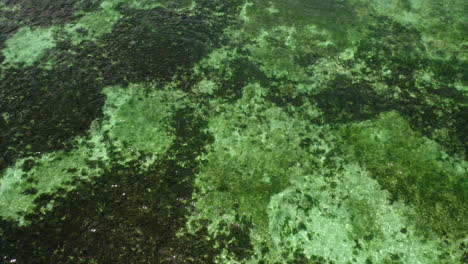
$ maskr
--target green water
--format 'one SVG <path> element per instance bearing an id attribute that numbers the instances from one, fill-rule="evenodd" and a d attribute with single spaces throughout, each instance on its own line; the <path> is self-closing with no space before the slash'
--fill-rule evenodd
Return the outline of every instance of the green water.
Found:
<path id="1" fill-rule="evenodd" d="M 27 264 L 187 263 L 208 264 L 293 264 L 468 263 L 468 2 L 463 0 L 195 0 L 191 1 L 145 0 L 0 0 L 0 262 Z"/>

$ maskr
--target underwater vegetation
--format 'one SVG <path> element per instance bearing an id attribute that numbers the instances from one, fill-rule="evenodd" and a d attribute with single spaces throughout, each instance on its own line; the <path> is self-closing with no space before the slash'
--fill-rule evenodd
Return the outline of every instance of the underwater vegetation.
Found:
<path id="1" fill-rule="evenodd" d="M 145 0 L 61 0 L 57 1 L 1 0 L 0 5 L 0 259 L 6 263 L 42 264 L 51 263 L 283 264 L 414 263 L 468 263 L 468 111 L 466 2 L 461 0 L 435 1 L 410 0 L 248 1 L 195 0 L 191 1 Z"/>

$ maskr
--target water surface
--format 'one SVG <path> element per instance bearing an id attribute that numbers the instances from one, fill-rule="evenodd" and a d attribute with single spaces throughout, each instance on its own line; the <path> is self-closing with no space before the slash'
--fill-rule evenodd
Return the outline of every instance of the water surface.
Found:
<path id="1" fill-rule="evenodd" d="M 467 2 L 462 0 L 256 0 L 195 0 L 191 1 L 145 0 L 0 0 L 0 256 L 2 263 L 47 264 L 58 263 L 201 263 L 292 264 L 359 263 L 468 263 L 468 167 Z"/>

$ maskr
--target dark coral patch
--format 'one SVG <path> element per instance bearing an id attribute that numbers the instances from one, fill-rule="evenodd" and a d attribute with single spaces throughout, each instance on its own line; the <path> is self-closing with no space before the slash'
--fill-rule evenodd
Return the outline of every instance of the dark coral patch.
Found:
<path id="1" fill-rule="evenodd" d="M 239 1 L 231 3 L 217 2 L 215 8 L 212 2 L 201 1 L 195 9 L 189 12 L 177 12 L 169 9 L 159 8 L 148 10 L 141 10 L 133 9 L 125 5 L 119 5 L 118 10 L 124 17 L 114 25 L 112 33 L 106 35 L 98 40 L 103 53 L 107 55 L 111 60 L 113 75 L 122 76 L 126 82 L 158 81 L 170 81 L 175 74 L 180 75 L 182 79 L 188 80 L 193 65 L 215 48 L 226 42 L 223 31 L 226 27 L 236 24 L 235 16 L 239 10 Z M 224 16 L 215 16 L 216 11 L 225 12 Z M 186 88 L 194 83 L 190 82 L 182 85 Z"/>
<path id="2" fill-rule="evenodd" d="M 130 82 L 157 82 L 163 85 L 175 76 L 179 76 L 181 89 L 189 90 L 195 81 L 191 77 L 191 67 L 210 51 L 224 42 L 222 35 L 224 27 L 235 24 L 234 17 L 239 7 L 238 3 L 220 3 L 211 11 L 213 3 L 204 1 L 195 11 L 184 13 L 162 8 L 147 10 L 137 10 L 121 4 L 118 9 L 125 16 L 116 23 L 112 32 L 101 37 L 94 42 L 84 41 L 76 46 L 66 37 L 59 38 L 55 49 L 49 50 L 43 59 L 53 63 L 52 69 L 44 69 L 39 62 L 31 66 L 18 65 L 2 70 L 3 79 L 0 85 L 0 127 L 0 151 L 1 155 L 0 170 L 13 163 L 16 158 L 66 148 L 71 137 L 84 134 L 89 128 L 91 122 L 100 116 L 105 97 L 101 93 L 102 88 L 108 85 L 126 85 Z M 212 12 L 217 10 L 231 12 L 225 16 L 217 16 Z M 10 32 L 15 28 L 5 26 L 2 30 Z"/>
<path id="3" fill-rule="evenodd" d="M 124 18 L 118 21 L 114 27 L 112 33 L 102 37 L 99 41 L 102 45 L 102 51 L 111 58 L 117 76 L 124 76 L 126 82 L 138 82 L 152 80 L 169 81 L 176 72 L 188 72 L 192 65 L 203 57 L 215 44 L 217 32 L 211 30 L 209 22 L 202 17 L 197 15 L 179 13 L 161 8 L 149 10 L 138 10 L 121 7 L 120 11 L 124 14 Z"/>
<path id="4" fill-rule="evenodd" d="M 413 73 L 419 69 L 424 68 L 425 48 L 421 39 L 421 35 L 416 29 L 403 25 L 384 16 L 378 16 L 374 18 L 375 24 L 370 25 L 366 30 L 367 36 L 360 41 L 355 57 L 364 61 L 367 66 L 364 70 L 369 70 L 373 73 L 380 74 L 380 79 L 390 85 L 404 85 L 413 80 Z M 385 67 L 390 74 L 382 75 L 381 72 Z"/>
<path id="5" fill-rule="evenodd" d="M 326 85 L 330 88 L 325 89 L 314 96 L 314 100 L 323 112 L 324 114 L 324 122 L 341 123 L 341 122 L 360 121 L 366 120 L 374 117 L 381 112 L 386 111 L 390 109 L 390 103 L 380 95 L 376 93 L 371 85 L 365 82 L 359 82 L 355 83 L 351 78 L 342 75 L 338 75 Z"/>
<path id="6" fill-rule="evenodd" d="M 225 224 L 221 224 L 220 229 L 222 230 L 224 229 L 229 231 L 229 234 L 224 234 L 218 235 L 215 239 L 220 247 L 226 249 L 235 256 L 237 260 L 241 261 L 248 258 L 252 256 L 253 252 L 253 246 L 251 242 L 250 235 L 250 228 L 252 227 L 252 223 L 245 218 L 247 217 L 242 217 L 236 214 L 235 218 L 235 222 L 229 225 Z"/>
<path id="7" fill-rule="evenodd" d="M 89 127 L 92 121 L 100 115 L 100 110 L 104 102 L 104 96 L 100 93 L 101 87 L 95 80 L 95 76 L 78 65 L 74 67 L 64 68 L 58 68 L 51 70 L 45 70 L 32 66 L 19 69 L 11 68 L 4 71 L 4 77 L 0 83 L 0 113 L 4 114 L 0 129 L 0 151 L 5 162 L 0 169 L 14 161 L 15 157 L 38 154 L 42 152 L 57 150 L 66 147 L 69 138 L 84 133 Z"/>
<path id="8" fill-rule="evenodd" d="M 427 58 L 420 34 L 415 30 L 404 26 L 385 17 L 377 17 L 378 23 L 369 27 L 367 37 L 363 39 L 357 49 L 356 58 L 362 61 L 368 66 L 362 69 L 362 74 L 373 76 L 378 81 L 388 85 L 387 91 L 378 93 L 371 83 L 353 82 L 350 78 L 337 76 L 314 99 L 324 113 L 325 122 L 341 122 L 362 121 L 373 117 L 383 111 L 397 110 L 409 120 L 413 128 L 419 130 L 426 136 L 435 140 L 446 147 L 451 154 L 458 154 L 465 156 L 468 152 L 468 142 L 466 118 L 468 114 L 468 103 L 465 96 L 453 87 L 452 83 L 463 76 L 461 62 L 455 59 L 450 62 L 444 62 Z M 419 70 L 429 70 L 435 74 L 437 84 L 418 81 L 415 73 Z M 447 129 L 448 137 L 443 139 L 434 134 L 434 129 Z M 384 68 L 388 74 L 381 74 Z"/>
<path id="9" fill-rule="evenodd" d="M 68 23 L 80 17 L 76 15 L 77 11 L 91 11 L 97 9 L 100 2 L 100 0 L 85 0 L 81 1 L 73 0 L 57 0 L 53 1 L 43 0 L 5 0 L 5 4 L 8 6 L 18 6 L 19 10 L 4 12 L 4 14 L 9 20 L 18 22 L 24 25 L 35 26 L 48 26 Z"/>
<path id="10" fill-rule="evenodd" d="M 32 223 L 27 226 L 20 227 L 10 221 L 0 220 L 0 253 L 10 259 L 15 259 L 21 263 L 213 263 L 213 257 L 219 253 L 208 239 L 206 229 L 202 229 L 195 235 L 186 234 L 178 238 L 175 233 L 185 226 L 185 217 L 190 206 L 193 179 L 198 170 L 197 156 L 203 152 L 206 145 L 212 142 L 211 135 L 204 133 L 207 122 L 195 115 L 193 108 L 183 108 L 175 113 L 172 124 L 176 138 L 165 157 L 147 170 L 140 169 L 146 154 L 140 152 L 141 158 L 125 164 L 119 163 L 119 152 L 111 151 L 112 160 L 116 161 L 110 169 L 105 169 L 102 164 L 92 165 L 104 168 L 106 173 L 90 182 L 76 182 L 78 188 L 65 195 L 64 190 L 57 190 L 54 194 L 42 195 L 37 199 L 35 212 L 24 217 Z M 43 213 L 42 208 L 53 201 L 55 205 L 51 211 Z"/>
<path id="11" fill-rule="evenodd" d="M 6 21 L 2 21 L 2 23 L 0 23 L 0 50 L 4 48 L 4 45 L 6 41 L 19 27 L 19 26 L 12 22 Z M 4 60 L 4 56 L 0 51 L 0 65 Z M 0 14 L 1 16 L 1 11 Z"/>
<path id="12" fill-rule="evenodd" d="M 140 153 L 140 158 L 124 164 L 119 163 L 121 153 L 111 147 L 110 154 L 114 163 L 110 169 L 106 169 L 102 163 L 93 165 L 105 170 L 104 176 L 96 177 L 90 182 L 81 182 L 76 178 L 77 189 L 67 193 L 61 188 L 53 194 L 42 195 L 35 201 L 36 205 L 34 213 L 25 216 L 31 224 L 21 227 L 10 221 L 0 220 L 0 251 L 5 259 L 15 259 L 20 263 L 152 263 L 214 263 L 214 259 L 221 251 L 214 244 L 224 246 L 239 259 L 247 258 L 252 252 L 249 235 L 249 224 L 244 218 L 238 218 L 238 223 L 227 228 L 232 231 L 230 236 L 218 236 L 213 240 L 207 232 L 206 223 L 202 223 L 202 228 L 194 234 L 183 233 L 179 237 L 176 233 L 184 228 L 191 203 L 193 180 L 199 169 L 197 157 L 205 151 L 205 147 L 213 142 L 212 136 L 206 132 L 207 121 L 199 115 L 195 114 L 196 109 L 189 107 L 175 111 L 171 124 L 174 130 L 175 141 L 163 158 L 147 170 L 141 170 L 141 164 L 148 154 Z M 42 208 L 51 202 L 55 205 L 51 211 L 43 212 Z"/>
<path id="13" fill-rule="evenodd" d="M 466 121 L 468 114 L 468 102 L 462 102 L 467 100 L 463 94 L 452 87 L 441 87 L 423 86 L 418 89 L 413 89 L 403 90 L 395 102 L 395 109 L 399 111 L 402 115 L 406 116 L 409 121 L 414 128 L 420 131 L 427 137 L 432 138 L 445 147 L 450 154 L 457 154 L 463 156 L 468 155 L 468 125 Z M 434 129 L 447 129 L 447 137 L 441 138 L 434 134 Z"/>
<path id="14" fill-rule="evenodd" d="M 269 85 L 270 81 L 267 75 L 259 68 L 257 64 L 253 62 L 246 57 L 238 57 L 240 58 L 226 59 L 222 61 L 223 67 L 216 68 L 216 69 L 209 66 L 200 65 L 202 76 L 216 83 L 220 87 L 214 91 L 212 97 L 222 98 L 229 102 L 234 102 L 243 97 L 243 88 L 247 85 L 256 82 L 265 87 Z"/>
<path id="15" fill-rule="evenodd" d="M 202 231 L 196 236 L 187 235 L 178 239 L 174 234 L 184 225 L 187 202 L 190 198 L 190 185 L 186 178 L 191 175 L 182 175 L 181 168 L 171 161 L 163 162 L 146 172 L 139 171 L 134 163 L 126 166 L 115 166 L 103 176 L 92 183 L 82 183 L 78 189 L 68 194 L 65 198 L 45 195 L 36 200 L 38 208 L 35 214 L 26 216 L 32 223 L 27 227 L 19 227 L 9 221 L 0 221 L 0 230 L 2 234 L 0 240 L 0 250 L 3 255 L 22 263 L 196 263 L 212 263 L 211 258 L 214 250 L 205 239 Z M 53 210 L 45 214 L 40 213 L 40 208 L 48 204 L 52 199 L 56 203 Z M 190 262 L 190 259 L 196 259 L 202 262 Z"/>

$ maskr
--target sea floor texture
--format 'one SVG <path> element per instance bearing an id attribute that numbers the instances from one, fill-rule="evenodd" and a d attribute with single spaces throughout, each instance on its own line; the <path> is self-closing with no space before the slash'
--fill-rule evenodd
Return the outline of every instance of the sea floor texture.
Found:
<path id="1" fill-rule="evenodd" d="M 427 264 L 468 264 L 468 0 L 0 0 L 0 263 L 33 264 Z"/>

